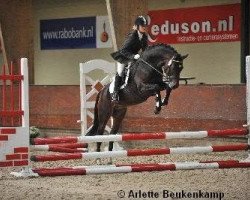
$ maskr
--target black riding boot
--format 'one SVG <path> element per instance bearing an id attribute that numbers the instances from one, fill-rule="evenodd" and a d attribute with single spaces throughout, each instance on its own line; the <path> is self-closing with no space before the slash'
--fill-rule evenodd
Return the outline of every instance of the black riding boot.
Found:
<path id="1" fill-rule="evenodd" d="M 121 78 L 118 74 L 118 72 L 115 77 L 114 88 L 114 92 L 111 94 L 112 102 L 116 102 L 116 104 L 119 100 L 118 89 L 119 91 L 121 80 Z"/>

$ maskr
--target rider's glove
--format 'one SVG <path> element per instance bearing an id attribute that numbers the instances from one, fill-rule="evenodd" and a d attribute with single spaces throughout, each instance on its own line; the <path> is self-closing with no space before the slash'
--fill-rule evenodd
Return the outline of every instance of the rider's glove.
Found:
<path id="1" fill-rule="evenodd" d="M 137 54 L 135 55 L 134 56 L 135 61 L 136 60 L 140 58 L 140 56 L 141 55 Z"/>

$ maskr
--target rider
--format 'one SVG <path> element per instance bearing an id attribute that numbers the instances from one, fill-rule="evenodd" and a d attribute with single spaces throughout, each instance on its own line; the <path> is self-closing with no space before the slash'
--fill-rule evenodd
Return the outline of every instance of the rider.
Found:
<path id="1" fill-rule="evenodd" d="M 133 60 L 136 60 L 140 58 L 140 55 L 138 54 L 140 50 L 144 51 L 148 45 L 147 40 L 148 42 L 147 35 L 147 21 L 145 17 L 143 16 L 138 16 L 134 22 L 133 31 L 129 33 L 122 47 L 117 51 L 111 54 L 114 60 L 118 61 L 117 66 L 117 72 L 115 78 L 113 92 L 111 93 L 111 97 L 113 102 L 118 102 L 119 98 L 118 93 L 119 87 L 120 89 L 121 79 L 122 73 L 126 64 L 130 65 Z"/>

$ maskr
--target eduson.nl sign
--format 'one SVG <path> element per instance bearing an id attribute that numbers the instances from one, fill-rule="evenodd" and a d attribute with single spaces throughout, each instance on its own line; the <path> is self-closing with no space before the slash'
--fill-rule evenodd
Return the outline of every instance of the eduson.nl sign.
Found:
<path id="1" fill-rule="evenodd" d="M 229 5 L 223 5 L 211 6 L 188 8 L 173 9 L 152 11 L 149 12 L 149 39 L 151 43 L 158 42 L 171 44 L 180 43 L 195 43 L 218 42 L 225 42 L 240 41 L 240 4 L 231 4 Z"/>

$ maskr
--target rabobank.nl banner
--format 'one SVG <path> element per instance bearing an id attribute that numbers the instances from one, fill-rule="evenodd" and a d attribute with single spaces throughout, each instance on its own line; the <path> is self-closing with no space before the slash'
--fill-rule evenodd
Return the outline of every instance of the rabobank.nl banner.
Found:
<path id="1" fill-rule="evenodd" d="M 70 18 L 58 19 L 40 20 L 40 34 L 41 48 L 42 50 L 57 49 L 70 49 L 93 48 L 108 48 L 112 47 L 112 43 L 111 39 L 110 28 L 107 16 L 96 16 L 92 17 Z"/>

